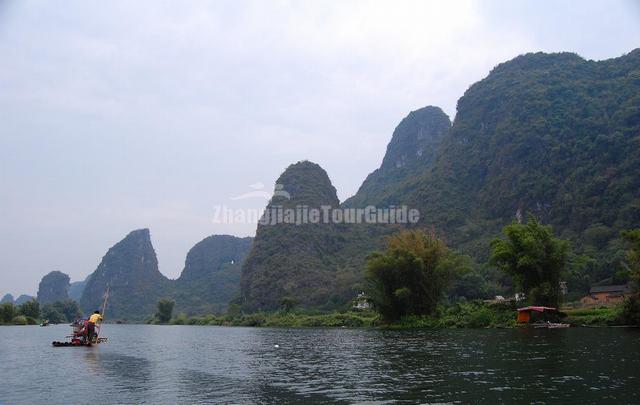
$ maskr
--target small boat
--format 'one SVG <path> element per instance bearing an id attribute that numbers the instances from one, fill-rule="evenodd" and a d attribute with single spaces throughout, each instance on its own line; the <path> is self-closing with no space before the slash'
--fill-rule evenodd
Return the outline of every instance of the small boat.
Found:
<path id="1" fill-rule="evenodd" d="M 47 320 L 43 320 L 43 322 L 39 325 L 42 327 L 49 326 L 49 323 L 50 325 L 48 318 Z"/>

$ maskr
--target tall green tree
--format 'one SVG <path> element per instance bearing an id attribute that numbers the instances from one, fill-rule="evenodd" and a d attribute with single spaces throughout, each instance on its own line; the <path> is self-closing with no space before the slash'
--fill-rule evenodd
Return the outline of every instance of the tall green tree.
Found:
<path id="1" fill-rule="evenodd" d="M 534 217 L 529 217 L 527 224 L 513 223 L 503 228 L 505 239 L 497 238 L 491 242 L 491 250 L 490 263 L 494 265 L 511 276 L 517 285 L 526 295 L 530 303 L 538 305 L 558 306 L 560 298 L 560 274 L 565 271 L 568 261 L 570 245 L 567 241 L 555 237 L 551 227 L 540 224 Z"/>
<path id="2" fill-rule="evenodd" d="M 157 311 L 156 315 L 158 319 L 161 323 L 167 323 L 171 320 L 173 309 L 174 309 L 175 301 L 169 298 L 165 298 L 160 300 L 157 304 Z"/>
<path id="3" fill-rule="evenodd" d="M 444 242 L 433 234 L 428 234 L 418 230 L 402 231 L 388 239 L 388 248 L 384 253 L 376 252 L 369 257 L 365 275 L 368 285 L 366 289 L 374 307 L 381 315 L 384 321 L 389 322 L 399 319 L 406 315 L 428 315 L 434 312 L 454 273 L 456 266 L 461 263 L 454 254 L 448 250 Z"/>
<path id="4" fill-rule="evenodd" d="M 40 315 L 40 307 L 39 302 L 34 299 L 28 301 L 21 305 L 20 304 L 19 310 L 20 314 L 28 318 L 38 319 Z"/>
<path id="5" fill-rule="evenodd" d="M 630 244 L 625 263 L 630 273 L 631 279 L 632 292 L 631 296 L 626 299 L 623 306 L 622 315 L 623 321 L 627 324 L 640 325 L 640 228 L 635 230 L 623 231 L 622 236 Z"/>
<path id="6" fill-rule="evenodd" d="M 635 293 L 640 293 L 640 229 L 622 231 L 622 237 L 630 244 L 627 254 L 625 265 L 629 271 L 632 282 L 632 287 Z"/>
<path id="7" fill-rule="evenodd" d="M 46 304 L 42 306 L 41 313 L 41 317 L 42 319 L 54 324 L 66 322 L 67 320 L 64 314 L 56 307 L 52 304 Z"/>

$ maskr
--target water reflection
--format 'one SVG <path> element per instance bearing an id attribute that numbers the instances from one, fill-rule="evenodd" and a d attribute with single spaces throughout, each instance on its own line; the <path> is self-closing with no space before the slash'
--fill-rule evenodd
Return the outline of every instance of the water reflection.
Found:
<path id="1" fill-rule="evenodd" d="M 94 376 L 98 376 L 101 370 L 100 359 L 100 350 L 93 350 L 93 347 L 86 350 L 84 357 L 84 362 L 86 366 L 87 373 Z"/>

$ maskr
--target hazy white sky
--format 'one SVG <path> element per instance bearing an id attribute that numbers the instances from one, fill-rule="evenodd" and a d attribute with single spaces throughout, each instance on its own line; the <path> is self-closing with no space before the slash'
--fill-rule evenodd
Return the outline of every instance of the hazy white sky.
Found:
<path id="1" fill-rule="evenodd" d="M 211 223 L 215 205 L 264 208 L 265 199 L 231 200 L 260 186 L 270 192 L 277 177 L 289 164 L 306 158 L 324 166 L 343 200 L 355 192 L 367 174 L 379 166 L 394 127 L 409 111 L 428 105 L 440 105 L 453 119 L 457 99 L 496 64 L 530 51 L 573 51 L 590 60 L 617 57 L 640 45 L 640 8 L 634 1 L 330 1 L 134 1 L 57 1 L 0 1 L 0 293 L 35 294 L 40 277 L 52 270 L 61 270 L 77 281 L 92 273 L 107 249 L 131 230 L 149 226 L 162 273 L 172 278 L 179 276 L 188 249 L 209 234 L 253 235 L 256 226 Z"/>

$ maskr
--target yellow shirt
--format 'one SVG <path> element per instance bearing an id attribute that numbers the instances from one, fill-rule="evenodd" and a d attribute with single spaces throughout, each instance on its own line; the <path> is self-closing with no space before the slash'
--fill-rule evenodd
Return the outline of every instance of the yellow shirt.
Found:
<path id="1" fill-rule="evenodd" d="M 102 320 L 102 316 L 99 314 L 95 314 L 95 313 L 91 315 L 89 319 L 89 322 L 91 322 L 95 324 L 97 324 L 97 322 Z"/>

